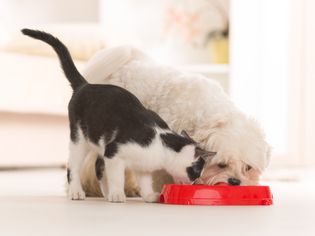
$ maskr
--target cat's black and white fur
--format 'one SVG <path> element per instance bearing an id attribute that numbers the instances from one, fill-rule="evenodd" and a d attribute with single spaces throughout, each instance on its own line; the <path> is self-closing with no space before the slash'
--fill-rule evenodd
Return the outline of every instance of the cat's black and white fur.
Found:
<path id="1" fill-rule="evenodd" d="M 90 149 L 98 153 L 105 160 L 95 164 L 105 169 L 108 186 L 102 192 L 110 202 L 125 202 L 124 185 L 124 171 L 126 167 L 135 171 L 140 188 L 140 193 L 146 202 L 154 202 L 158 200 L 158 193 L 153 193 L 151 173 L 159 169 L 164 169 L 170 173 L 178 183 L 190 183 L 200 176 L 206 158 L 215 154 L 200 149 L 196 143 L 185 134 L 179 135 L 169 129 L 168 125 L 155 113 L 145 108 L 135 96 L 123 88 L 111 85 L 104 85 L 88 84 L 77 70 L 67 49 L 58 39 L 47 33 L 28 29 L 22 29 L 24 34 L 47 43 L 56 51 L 65 74 L 73 89 L 73 94 L 68 106 L 70 126 L 70 155 L 68 163 L 69 199 L 85 199 L 85 194 L 81 185 L 79 173 L 82 164 Z M 102 174 L 96 173 L 99 179 L 103 178 Z"/>

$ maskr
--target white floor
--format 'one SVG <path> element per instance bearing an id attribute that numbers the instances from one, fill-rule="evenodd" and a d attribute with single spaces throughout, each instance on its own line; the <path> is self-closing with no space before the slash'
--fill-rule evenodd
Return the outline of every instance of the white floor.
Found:
<path id="1" fill-rule="evenodd" d="M 44 170 L 40 171 L 6 171 L 0 172 L 0 236 L 28 236 L 73 235 L 77 236 L 118 235 L 190 235 L 210 235 L 217 236 L 221 235 L 264 236 L 270 235 L 301 236 L 315 235 L 315 193 L 314 182 L 306 179 L 302 182 L 276 182 L 270 183 L 273 191 L 275 202 L 273 206 L 242 207 L 202 206 L 179 206 L 143 203 L 140 199 L 132 199 L 124 204 L 116 204 L 108 203 L 100 199 L 88 199 L 84 201 L 70 201 L 66 199 L 63 188 L 65 174 L 63 170 Z"/>

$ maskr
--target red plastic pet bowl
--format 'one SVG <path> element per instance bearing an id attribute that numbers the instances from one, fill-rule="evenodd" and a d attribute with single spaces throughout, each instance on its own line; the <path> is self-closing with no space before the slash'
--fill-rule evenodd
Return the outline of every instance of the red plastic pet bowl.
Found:
<path id="1" fill-rule="evenodd" d="M 273 197 L 269 187 L 267 186 L 233 186 L 219 185 L 215 186 L 197 185 L 181 185 L 169 184 L 164 186 L 160 196 L 160 203 L 170 204 L 191 205 L 273 205 Z"/>

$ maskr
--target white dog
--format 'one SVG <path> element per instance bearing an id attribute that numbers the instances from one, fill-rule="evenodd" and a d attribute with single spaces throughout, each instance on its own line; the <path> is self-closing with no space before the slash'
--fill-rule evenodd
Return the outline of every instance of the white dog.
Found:
<path id="1" fill-rule="evenodd" d="M 139 50 L 126 46 L 109 49 L 104 49 L 91 58 L 83 74 L 86 79 L 91 83 L 112 84 L 120 86 L 128 90 L 138 97 L 146 107 L 158 113 L 169 125 L 172 129 L 178 132 L 186 130 L 192 138 L 201 143 L 205 149 L 217 152 L 216 156 L 208 163 L 197 183 L 213 185 L 223 182 L 232 185 L 258 185 L 259 176 L 269 163 L 269 146 L 266 142 L 263 132 L 255 120 L 249 118 L 236 107 L 218 84 L 212 80 L 201 75 L 184 72 L 163 65 L 159 65 Z M 84 168 L 81 177 L 86 191 L 93 195 L 101 195 L 97 188 L 97 183 L 94 172 Z M 130 196 L 135 187 L 129 179 L 126 189 Z M 95 154 L 90 153 L 90 162 L 95 162 Z M 87 168 L 94 165 L 86 163 Z"/>

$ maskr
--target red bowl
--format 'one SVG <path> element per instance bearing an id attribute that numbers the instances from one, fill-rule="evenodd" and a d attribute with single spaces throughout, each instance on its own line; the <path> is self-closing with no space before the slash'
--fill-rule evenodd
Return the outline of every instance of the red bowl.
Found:
<path id="1" fill-rule="evenodd" d="M 217 186 L 195 185 L 184 185 L 168 184 L 164 185 L 160 196 L 160 203 L 170 204 L 191 205 L 273 205 L 273 197 L 269 187 L 267 186 Z"/>

